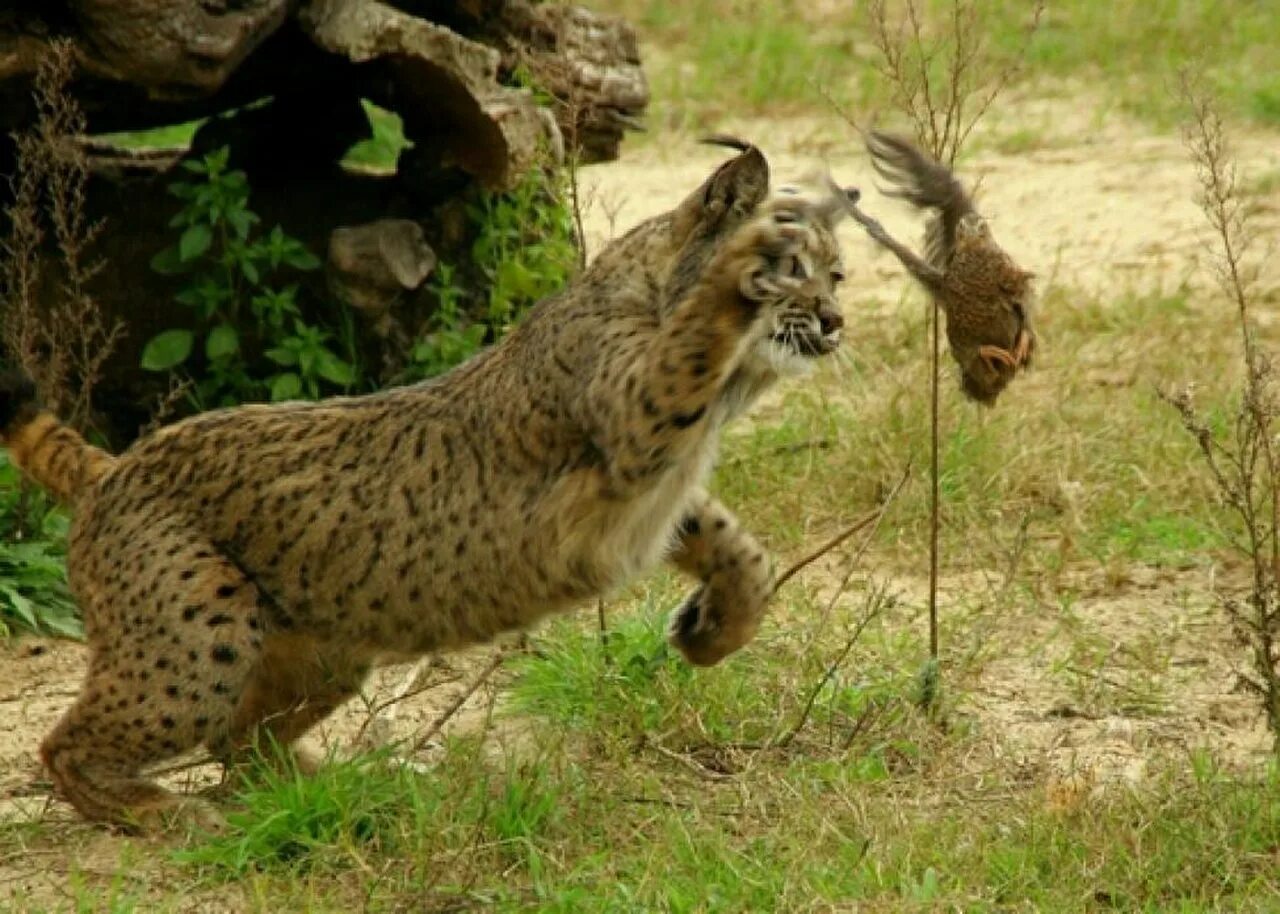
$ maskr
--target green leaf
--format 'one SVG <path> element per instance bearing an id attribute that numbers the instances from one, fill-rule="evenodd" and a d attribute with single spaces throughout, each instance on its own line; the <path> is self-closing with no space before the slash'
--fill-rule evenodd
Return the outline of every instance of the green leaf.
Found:
<path id="1" fill-rule="evenodd" d="M 15 588 L 6 584 L 0 586 L 0 593 L 5 599 L 13 613 L 28 627 L 34 630 L 38 628 L 38 624 L 34 606 L 30 600 L 23 595 Z"/>
<path id="2" fill-rule="evenodd" d="M 249 234 L 251 226 L 257 220 L 255 215 L 240 208 L 228 211 L 227 216 L 227 221 L 231 224 L 237 235 L 242 240 L 246 240 Z"/>
<path id="3" fill-rule="evenodd" d="M 302 394 L 302 385 L 301 380 L 297 374 L 290 372 L 277 375 L 271 380 L 271 398 L 273 402 L 279 402 L 284 400 L 297 399 Z"/>
<path id="4" fill-rule="evenodd" d="M 181 261 L 185 262 L 190 261 L 198 257 L 210 248 L 213 236 L 211 227 L 203 223 L 198 223 L 190 226 L 183 232 L 178 245 L 178 254 Z"/>
<path id="5" fill-rule="evenodd" d="M 298 364 L 298 355 L 294 350 L 281 346 L 264 351 L 264 355 L 277 364 L 288 367 L 294 366 Z"/>
<path id="6" fill-rule="evenodd" d="M 191 330 L 175 329 L 162 332 L 151 339 L 146 345 L 142 354 L 141 367 L 150 371 L 167 371 L 186 361 L 190 354 L 195 336 Z"/>
<path id="7" fill-rule="evenodd" d="M 194 308 L 203 304 L 205 300 L 204 290 L 197 286 L 188 286 L 180 291 L 174 296 L 174 300 L 181 304 Z"/>
<path id="8" fill-rule="evenodd" d="M 205 170 L 212 176 L 219 174 L 225 169 L 229 160 L 230 151 L 228 146 L 224 146 L 211 152 L 204 157 Z"/>
<path id="9" fill-rule="evenodd" d="M 241 272 L 248 281 L 256 285 L 259 282 L 260 276 L 258 269 L 251 259 L 244 257 L 240 261 Z"/>
<path id="10" fill-rule="evenodd" d="M 299 244 L 296 248 L 287 249 L 283 256 L 284 262 L 298 270 L 313 270 L 320 266 L 320 260 L 308 250 Z"/>
<path id="11" fill-rule="evenodd" d="M 321 377 L 336 385 L 345 387 L 350 385 L 355 381 L 353 368 L 347 363 L 326 349 L 318 354 L 316 373 Z"/>
<path id="12" fill-rule="evenodd" d="M 41 630 L 53 635 L 80 640 L 84 638 L 83 626 L 76 614 L 73 605 L 68 604 L 57 607 L 59 611 L 55 612 L 46 607 L 40 618 Z"/>
<path id="13" fill-rule="evenodd" d="M 173 275 L 182 273 L 189 269 L 189 265 L 182 263 L 177 246 L 169 246 L 152 257 L 150 264 L 152 270 L 163 275 Z"/>
<path id="14" fill-rule="evenodd" d="M 221 324 L 210 331 L 206 341 L 205 349 L 206 355 L 210 360 L 215 360 L 235 354 L 240 348 L 238 334 L 235 328 L 228 324 Z"/>

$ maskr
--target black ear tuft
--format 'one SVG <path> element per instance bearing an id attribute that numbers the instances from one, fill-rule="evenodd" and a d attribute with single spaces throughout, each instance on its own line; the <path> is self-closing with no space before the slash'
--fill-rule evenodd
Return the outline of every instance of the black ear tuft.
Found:
<path id="1" fill-rule="evenodd" d="M 734 149 L 740 152 L 746 152 L 754 147 L 752 144 L 737 137 L 727 134 L 711 134 L 701 138 L 699 142 L 709 145 L 716 145 Z"/>
<path id="2" fill-rule="evenodd" d="M 0 434 L 7 433 L 13 421 L 36 403 L 36 389 L 32 379 L 23 372 L 16 369 L 6 369 L 0 372 Z"/>

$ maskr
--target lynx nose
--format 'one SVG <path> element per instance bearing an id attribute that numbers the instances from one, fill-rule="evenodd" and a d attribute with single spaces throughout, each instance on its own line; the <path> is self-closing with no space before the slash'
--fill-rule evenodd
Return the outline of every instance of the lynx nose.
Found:
<path id="1" fill-rule="evenodd" d="M 819 308 L 817 314 L 821 332 L 824 336 L 829 335 L 839 330 L 843 327 L 845 322 L 841 313 L 833 307 L 824 305 Z"/>

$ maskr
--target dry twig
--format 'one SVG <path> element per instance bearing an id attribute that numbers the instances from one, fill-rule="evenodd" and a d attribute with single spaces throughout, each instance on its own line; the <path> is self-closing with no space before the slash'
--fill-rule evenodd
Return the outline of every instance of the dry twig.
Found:
<path id="1" fill-rule="evenodd" d="M 866 542 L 873 536 L 892 502 L 905 484 L 910 475 L 911 467 L 909 462 L 902 476 L 877 508 L 846 527 L 839 533 L 817 549 L 795 562 L 776 579 L 773 591 L 774 595 L 789 580 L 804 568 L 821 558 L 839 546 L 856 533 L 870 526 L 872 528 Z M 865 550 L 865 543 L 858 553 L 858 558 Z"/>
<path id="2" fill-rule="evenodd" d="M 467 687 L 427 728 L 415 741 L 409 753 L 414 754 L 422 750 L 444 727 L 482 685 L 495 673 L 505 660 L 507 655 L 506 651 L 501 650 L 496 652 L 476 677 Z"/>
<path id="3" fill-rule="evenodd" d="M 1259 697 L 1273 736 L 1273 750 L 1280 755 L 1280 598 L 1280 468 L 1274 442 L 1275 424 L 1280 408 L 1274 385 L 1272 358 L 1258 347 L 1251 313 L 1257 272 L 1247 256 L 1253 241 L 1237 182 L 1237 170 L 1215 99 L 1198 78 L 1184 72 L 1180 89 L 1192 116 L 1184 137 L 1196 168 L 1200 189 L 1197 200 L 1214 234 L 1214 272 L 1220 288 L 1234 308 L 1241 339 L 1245 378 L 1239 407 L 1230 434 L 1218 436 L 1196 409 L 1192 388 L 1159 392 L 1177 411 L 1185 428 L 1195 438 L 1222 503 L 1235 515 L 1239 527 L 1232 544 L 1248 558 L 1252 573 L 1251 590 L 1243 601 L 1228 596 L 1222 602 L 1235 635 L 1249 653 L 1252 671 L 1239 673 L 1242 686 Z"/>
<path id="4" fill-rule="evenodd" d="M 827 667 L 823 675 L 811 689 L 805 700 L 801 713 L 791 727 L 778 737 L 769 743 L 771 748 L 783 748 L 789 745 L 806 725 L 818 696 L 840 669 L 860 638 L 867 625 L 881 614 L 894 601 L 882 590 L 873 590 L 868 593 L 865 610 L 861 618 L 851 631 L 840 651 Z"/>
<path id="5" fill-rule="evenodd" d="M 3 336 L 7 358 L 16 360 L 36 383 L 43 401 L 82 431 L 91 424 L 91 397 L 104 365 L 123 333 L 123 323 L 108 324 L 88 286 L 104 265 L 90 254 L 103 226 L 88 217 L 86 197 L 90 171 L 85 151 L 77 140 L 86 130 L 85 116 L 68 91 L 75 67 L 74 50 L 69 42 L 54 42 L 38 68 L 35 86 L 37 123 L 29 132 L 15 136 L 17 171 L 10 179 L 12 202 L 7 210 L 11 231 L 0 247 L 0 296 L 4 303 Z M 42 306 L 38 298 L 41 276 L 58 275 L 60 295 L 52 306 Z M 57 264 L 48 263 L 43 250 L 47 239 L 58 251 Z"/>

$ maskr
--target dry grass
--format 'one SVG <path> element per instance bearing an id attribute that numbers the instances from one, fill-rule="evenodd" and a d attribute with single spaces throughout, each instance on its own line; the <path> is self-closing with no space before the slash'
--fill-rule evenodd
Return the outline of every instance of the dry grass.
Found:
<path id="1" fill-rule="evenodd" d="M 1280 757 L 1280 464 L 1274 430 L 1280 407 L 1275 388 L 1273 359 L 1257 340 L 1258 268 L 1250 256 L 1255 240 L 1237 180 L 1237 169 L 1216 101 L 1196 78 L 1186 74 L 1182 88 L 1192 117 L 1185 133 L 1201 186 L 1199 205 L 1213 230 L 1215 247 L 1214 273 L 1223 294 L 1234 313 L 1241 339 L 1240 357 L 1244 379 L 1230 433 L 1220 433 L 1198 412 L 1191 387 L 1166 396 L 1199 447 L 1217 491 L 1217 501 L 1234 515 L 1231 542 L 1251 566 L 1251 584 L 1243 598 L 1233 593 L 1223 599 L 1228 621 L 1250 658 L 1249 671 L 1241 673 L 1240 682 L 1258 697 L 1274 738 L 1275 751 Z"/>
<path id="2" fill-rule="evenodd" d="M 17 136 L 16 174 L 11 178 L 13 200 L 7 211 L 9 236 L 0 247 L 0 288 L 4 302 L 3 335 L 6 358 L 19 364 L 35 381 L 43 401 L 79 429 L 91 424 L 92 390 L 124 327 L 108 324 L 88 288 L 102 265 L 91 252 L 103 225 L 90 221 L 85 205 L 89 171 L 85 154 L 76 139 L 85 133 L 85 117 L 66 90 L 74 74 L 74 51 L 69 43 L 54 43 L 38 70 L 35 89 L 38 119 L 31 131 Z M 45 298 L 41 287 L 56 286 L 58 294 Z"/>

